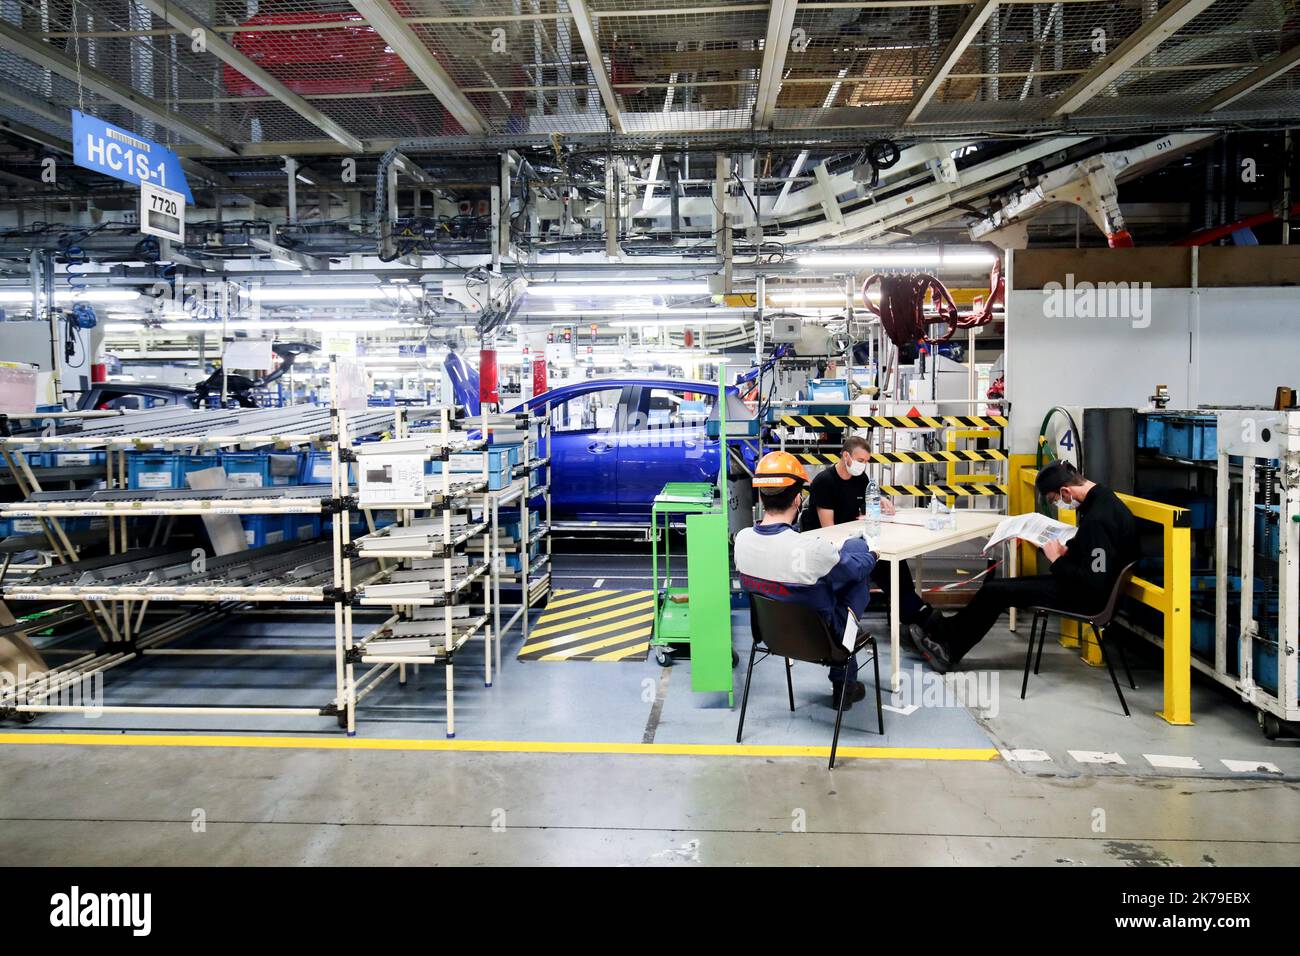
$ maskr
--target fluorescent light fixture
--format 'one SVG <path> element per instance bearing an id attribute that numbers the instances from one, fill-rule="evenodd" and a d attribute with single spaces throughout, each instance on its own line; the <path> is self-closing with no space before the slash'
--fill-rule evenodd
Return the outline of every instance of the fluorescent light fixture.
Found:
<path id="1" fill-rule="evenodd" d="M 83 290 L 60 290 L 55 293 L 55 304 L 65 304 L 77 302 L 100 303 L 104 304 L 133 302 L 139 300 L 139 293 L 132 289 L 87 289 Z M 29 289 L 5 289 L 0 291 L 0 303 L 30 304 L 33 298 Z"/>
<path id="2" fill-rule="evenodd" d="M 549 298 L 618 297 L 627 295 L 627 289 L 620 284 L 612 284 L 606 285 L 602 284 L 580 285 L 563 284 L 529 285 L 528 295 Z M 682 295 L 693 294 L 698 295 L 709 294 L 709 286 L 707 282 L 644 282 L 636 285 L 636 293 L 650 295 Z"/>
<path id="3" fill-rule="evenodd" d="M 735 316 L 730 321 L 739 322 L 752 317 L 757 310 L 753 308 L 727 307 L 705 308 L 675 308 L 652 307 L 642 310 L 648 317 L 670 321 L 679 318 L 694 317 L 719 320 L 727 316 Z M 518 313 L 518 317 L 546 317 L 566 320 L 563 324 L 574 324 L 591 317 L 625 317 L 629 310 L 619 309 L 582 309 L 574 312 L 550 310 L 537 310 L 525 308 Z M 643 322 L 633 322 L 634 326 L 644 324 Z"/>
<path id="4" fill-rule="evenodd" d="M 656 352 L 630 353 L 622 357 L 634 365 L 663 364 L 688 364 L 694 362 L 716 362 L 721 360 L 722 356 L 713 354 L 695 353 L 690 350 L 683 349 L 669 352 Z"/>
<path id="5" fill-rule="evenodd" d="M 905 267 L 934 266 L 940 264 L 941 258 L 938 253 L 892 252 L 867 251 L 855 253 L 838 253 L 816 254 L 798 257 L 798 263 L 803 266 L 826 267 L 846 266 Z"/>
<path id="6" fill-rule="evenodd" d="M 971 252 L 945 252 L 943 258 L 943 265 L 956 267 L 961 266 L 970 266 L 991 267 L 999 257 L 986 251 L 973 251 Z"/>
<path id="7" fill-rule="evenodd" d="M 769 303 L 776 304 L 820 303 L 846 303 L 846 290 L 824 289 L 809 289 L 807 290 L 785 290 L 768 293 L 767 298 Z M 855 290 L 854 297 L 858 296 Z"/>
<path id="8" fill-rule="evenodd" d="M 943 252 L 920 250 L 894 251 L 866 250 L 861 252 L 827 253 L 811 254 L 798 257 L 798 263 L 803 266 L 824 267 L 849 266 L 895 268 L 912 268 L 944 266 L 954 267 L 973 266 L 992 266 L 997 257 L 985 250 L 950 251 Z"/>
<path id="9" fill-rule="evenodd" d="M 733 318 L 724 317 L 676 318 L 664 318 L 660 317 L 642 320 L 627 320 L 613 321 L 608 323 L 609 328 L 640 328 L 650 326 L 665 327 L 689 326 L 694 327 L 717 326 L 730 326 L 740 324 L 745 320 L 738 316 Z"/>
<path id="10" fill-rule="evenodd" d="M 343 300 L 397 299 L 402 295 L 423 296 L 423 288 L 419 286 L 332 286 L 304 287 L 286 286 L 256 287 L 251 290 L 251 297 L 258 302 L 276 303 L 321 302 Z"/>
<path id="11" fill-rule="evenodd" d="M 283 330 L 319 333 L 333 331 L 376 332 L 407 329 L 415 330 L 423 327 L 391 320 L 372 320 L 341 319 L 333 321 L 321 320 L 294 323 L 282 320 L 233 320 L 225 324 L 226 332 Z M 157 327 L 139 323 L 107 323 L 105 327 L 108 332 L 160 331 L 165 332 L 205 332 L 222 333 L 223 327 L 222 322 L 180 321 L 164 321 Z"/>

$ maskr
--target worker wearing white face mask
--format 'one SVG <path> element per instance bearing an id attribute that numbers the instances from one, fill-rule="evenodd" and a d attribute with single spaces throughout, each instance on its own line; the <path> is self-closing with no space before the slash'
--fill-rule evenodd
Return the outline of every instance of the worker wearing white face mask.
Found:
<path id="1" fill-rule="evenodd" d="M 803 513 L 801 528 L 806 531 L 857 520 L 863 516 L 865 495 L 869 482 L 866 472 L 870 457 L 869 446 L 861 436 L 849 436 L 844 442 L 838 462 L 832 467 L 823 469 L 812 481 L 809 488 L 809 499 Z M 904 625 L 923 624 L 933 612 L 917 593 L 906 562 L 899 565 L 899 619 Z M 881 560 L 872 571 L 872 582 L 887 596 L 892 564 Z M 888 498 L 881 501 L 882 514 L 891 515 L 896 511 Z"/>
<path id="2" fill-rule="evenodd" d="M 1070 462 L 1056 461 L 1043 468 L 1036 478 L 1036 490 L 1050 504 L 1062 510 L 1078 510 L 1077 531 L 1067 544 L 1052 540 L 1042 545 L 1043 556 L 1050 566 L 1048 573 L 1009 578 L 987 577 L 968 605 L 950 618 L 934 615 L 924 627 L 909 629 L 914 642 L 939 671 L 951 669 L 989 632 L 1004 611 L 1012 607 L 1023 608 L 1042 606 L 1089 614 L 1101 610 L 1109 599 L 1120 571 L 1139 557 L 1139 537 L 1135 518 L 1115 492 L 1086 478 Z"/>

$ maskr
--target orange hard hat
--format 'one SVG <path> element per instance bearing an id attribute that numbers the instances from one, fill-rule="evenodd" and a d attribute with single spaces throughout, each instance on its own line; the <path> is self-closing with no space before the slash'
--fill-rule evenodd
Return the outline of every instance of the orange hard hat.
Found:
<path id="1" fill-rule="evenodd" d="M 807 483 L 809 479 L 803 464 L 791 453 L 783 451 L 774 451 L 766 454 L 759 461 L 751 484 L 761 491 L 773 491 L 788 488 L 794 485 Z"/>

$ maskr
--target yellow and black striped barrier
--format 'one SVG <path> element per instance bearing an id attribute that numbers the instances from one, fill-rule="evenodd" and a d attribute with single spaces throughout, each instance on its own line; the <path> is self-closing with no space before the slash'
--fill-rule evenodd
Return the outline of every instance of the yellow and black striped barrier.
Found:
<path id="1" fill-rule="evenodd" d="M 520 661 L 644 661 L 648 654 L 656 603 L 654 590 L 594 590 L 556 589 L 517 656 Z"/>
<path id="2" fill-rule="evenodd" d="M 900 429 L 928 429 L 958 427 L 967 428 L 1005 428 L 1009 421 L 1003 416 L 865 416 L 839 415 L 791 415 L 780 418 L 780 425 L 787 427 L 800 427 L 816 429 L 835 428 L 865 428 L 874 427 Z"/>
<path id="3" fill-rule="evenodd" d="M 885 485 L 881 487 L 882 493 L 892 497 L 950 496 L 957 497 L 988 497 L 1008 494 L 1008 486 L 995 484 L 945 485 L 932 484 L 922 485 L 909 485 Z"/>
<path id="4" fill-rule="evenodd" d="M 1007 461 L 1007 453 L 999 449 L 972 449 L 970 450 L 936 451 L 870 452 L 867 461 L 885 464 L 926 464 L 959 463 L 982 461 Z M 839 459 L 839 454 L 795 452 L 796 457 L 805 464 L 835 464 Z"/>

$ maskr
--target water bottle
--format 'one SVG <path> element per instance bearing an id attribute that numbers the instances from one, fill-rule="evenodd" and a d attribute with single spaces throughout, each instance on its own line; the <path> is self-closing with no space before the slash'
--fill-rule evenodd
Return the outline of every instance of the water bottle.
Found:
<path id="1" fill-rule="evenodd" d="M 956 508 L 952 507 L 945 507 L 946 519 L 945 526 L 947 530 L 953 531 L 957 530 Z"/>
<path id="2" fill-rule="evenodd" d="M 927 507 L 927 513 L 926 524 L 927 530 L 934 531 L 940 530 L 942 526 L 942 520 L 940 514 L 940 505 L 937 497 L 932 496 Z"/>
<path id="3" fill-rule="evenodd" d="M 881 504 L 881 489 L 873 476 L 869 481 L 865 493 L 864 512 L 866 520 L 864 531 L 869 538 L 880 534 L 882 509 Z"/>

